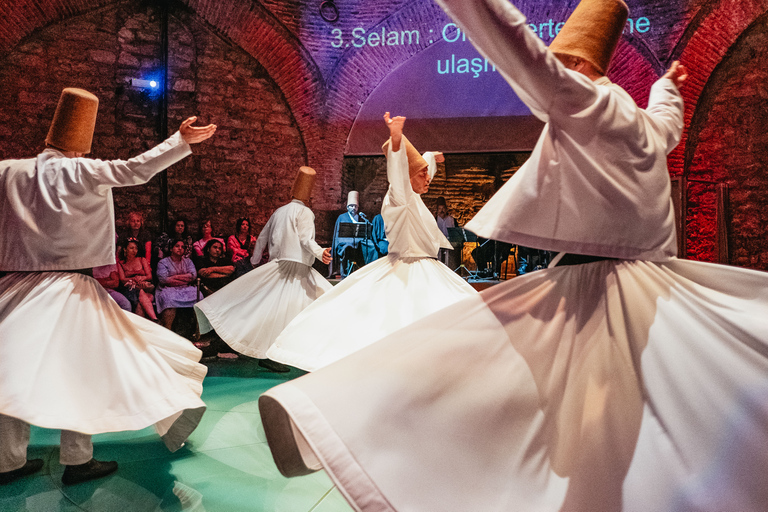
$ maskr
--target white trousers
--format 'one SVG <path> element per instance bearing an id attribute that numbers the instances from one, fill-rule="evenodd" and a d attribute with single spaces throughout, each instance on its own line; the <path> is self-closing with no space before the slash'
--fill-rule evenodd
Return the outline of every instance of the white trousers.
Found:
<path id="1" fill-rule="evenodd" d="M 30 437 L 30 425 L 23 421 L 12 417 L 0 414 L 0 473 L 11 471 L 21 468 L 27 462 L 27 449 Z M 62 430 L 60 444 L 60 463 L 66 465 L 76 465 L 88 462 L 93 457 L 93 447 L 90 435 L 72 431 Z"/>

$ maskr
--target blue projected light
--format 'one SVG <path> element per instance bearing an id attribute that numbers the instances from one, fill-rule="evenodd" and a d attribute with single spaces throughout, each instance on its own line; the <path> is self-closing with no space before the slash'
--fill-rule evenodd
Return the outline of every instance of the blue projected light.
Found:
<path id="1" fill-rule="evenodd" d="M 157 80 L 135 79 L 131 79 L 129 84 L 133 87 L 143 89 L 151 89 L 153 90 L 159 88 L 159 83 Z"/>

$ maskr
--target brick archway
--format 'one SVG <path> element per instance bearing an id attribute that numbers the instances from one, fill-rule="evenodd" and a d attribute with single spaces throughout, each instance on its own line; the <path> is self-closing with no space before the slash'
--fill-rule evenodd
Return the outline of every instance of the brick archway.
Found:
<path id="1" fill-rule="evenodd" d="M 685 101 L 684 130 L 681 142 L 669 156 L 670 174 L 686 176 L 692 155 L 689 155 L 689 141 L 695 149 L 696 134 L 690 134 L 690 126 L 698 107 L 699 100 L 710 79 L 713 72 L 742 33 L 761 15 L 768 11 L 768 0 L 724 0 L 705 17 L 685 44 L 678 58 L 689 70 L 690 75 L 681 92 Z"/>

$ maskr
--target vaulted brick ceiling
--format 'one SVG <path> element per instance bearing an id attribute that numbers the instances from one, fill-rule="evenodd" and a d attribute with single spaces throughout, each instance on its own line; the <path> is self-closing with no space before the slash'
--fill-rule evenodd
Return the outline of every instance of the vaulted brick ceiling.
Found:
<path id="1" fill-rule="evenodd" d="M 390 68 L 408 56 L 395 54 L 383 59 L 373 51 L 364 57 L 353 52 L 331 52 L 318 35 L 328 31 L 328 27 L 318 26 L 318 1 L 252 0 L 177 0 L 196 13 L 222 35 L 240 46 L 262 64 L 284 93 L 304 136 L 310 161 L 316 160 L 324 143 L 342 143 L 348 127 L 361 103 Z M 693 114 L 697 101 L 713 70 L 739 35 L 768 7 L 768 0 L 689 0 L 686 4 L 687 26 L 683 33 L 677 34 L 673 57 L 680 56 L 692 71 L 690 84 L 685 92 L 688 120 Z M 0 3 L 0 58 L 34 30 L 93 9 L 117 3 L 113 0 L 13 0 Z M 354 23 L 370 27 L 387 24 L 396 25 L 400 19 L 428 18 L 438 9 L 433 3 L 403 0 L 384 2 L 349 0 L 338 4 L 354 14 Z M 684 144 L 677 148 L 671 159 L 672 166 L 682 173 L 685 149 Z M 654 69 L 666 63 L 650 61 Z M 341 19 L 338 27 L 349 20 Z M 530 2 L 519 0 L 522 5 Z"/>

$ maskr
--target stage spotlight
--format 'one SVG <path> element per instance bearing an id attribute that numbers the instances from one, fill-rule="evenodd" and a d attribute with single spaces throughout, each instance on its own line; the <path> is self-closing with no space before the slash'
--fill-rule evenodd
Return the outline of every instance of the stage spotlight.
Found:
<path id="1" fill-rule="evenodd" d="M 155 80 L 135 79 L 130 79 L 130 85 L 135 88 L 155 90 L 159 87 L 159 82 Z"/>

